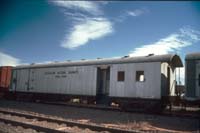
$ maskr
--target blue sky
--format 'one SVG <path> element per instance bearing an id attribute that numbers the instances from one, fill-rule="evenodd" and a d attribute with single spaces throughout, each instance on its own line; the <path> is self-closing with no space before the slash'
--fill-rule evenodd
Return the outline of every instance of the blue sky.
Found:
<path id="1" fill-rule="evenodd" d="M 152 53 L 157 54 L 178 53 L 184 61 L 185 54 L 193 52 L 199 52 L 200 46 L 200 2 L 194 2 L 184 1 L 180 2 L 170 1 L 143 1 L 139 2 L 129 1 L 67 1 L 60 0 L 58 1 L 48 0 L 2 0 L 0 4 L 0 65 L 16 65 L 28 63 L 37 63 L 55 61 L 75 60 L 86 59 L 106 58 L 119 57 L 127 55 L 133 56 L 146 55 Z"/>

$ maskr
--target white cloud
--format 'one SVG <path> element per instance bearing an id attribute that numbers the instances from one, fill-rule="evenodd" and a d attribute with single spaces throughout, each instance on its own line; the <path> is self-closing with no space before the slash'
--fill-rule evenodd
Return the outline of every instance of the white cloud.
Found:
<path id="1" fill-rule="evenodd" d="M 68 8 L 78 10 L 85 11 L 92 14 L 100 14 L 102 13 L 101 10 L 100 10 L 98 5 L 97 2 L 85 1 L 72 1 L 58 0 L 54 0 L 56 1 L 51 1 L 54 3 L 59 6 L 66 8 Z"/>
<path id="2" fill-rule="evenodd" d="M 127 15 L 132 16 L 134 17 L 139 16 L 143 14 L 148 12 L 148 10 L 144 8 L 140 9 L 138 9 L 131 11 L 127 11 Z"/>
<path id="3" fill-rule="evenodd" d="M 18 59 L 14 57 L 13 57 L 10 55 L 6 54 L 2 52 L 0 52 L 0 66 L 15 66 L 20 64 L 20 59 Z"/>
<path id="4" fill-rule="evenodd" d="M 88 41 L 98 39 L 103 37 L 113 32 L 112 23 L 106 19 L 104 18 L 88 18 L 84 20 L 86 21 L 81 21 L 79 24 L 75 25 L 74 26 L 71 30 L 71 32 L 68 36 L 67 34 L 66 37 L 62 43 L 61 47 L 68 48 L 72 49 L 78 47 L 87 43 Z"/>
<path id="5" fill-rule="evenodd" d="M 147 55 L 151 53 L 159 55 L 162 54 L 166 54 L 172 52 L 176 52 L 180 50 L 185 47 L 189 46 L 196 42 L 200 40 L 200 32 L 192 29 L 188 27 L 184 28 L 181 28 L 178 33 L 174 33 L 170 35 L 165 38 L 161 39 L 158 41 L 151 44 L 144 45 L 140 47 L 136 48 L 132 51 L 131 51 L 129 55 L 132 56 L 134 56 Z"/>
<path id="6" fill-rule="evenodd" d="M 129 10 L 123 11 L 121 15 L 119 17 L 115 18 L 113 19 L 118 22 L 122 22 L 126 20 L 127 18 L 134 17 L 138 17 L 149 12 L 149 10 L 145 8 L 140 8 L 133 10 Z"/>
<path id="7" fill-rule="evenodd" d="M 67 1 L 62 0 L 58 1 L 51 1 L 56 5 L 62 7 L 64 7 L 64 9 L 70 9 L 74 11 L 67 10 L 63 10 L 64 14 L 65 14 L 67 19 L 71 19 L 72 21 L 72 28 L 66 30 L 68 31 L 62 41 L 61 46 L 65 48 L 72 49 L 76 48 L 83 45 L 87 44 L 89 41 L 98 39 L 104 37 L 109 34 L 113 32 L 113 24 L 106 18 L 102 16 L 103 12 L 100 8 L 100 5 L 104 5 L 108 3 L 107 2 L 99 1 L 91 2 L 93 1 Z M 77 11 L 81 11 L 82 12 L 77 12 Z"/>
<path id="8" fill-rule="evenodd" d="M 87 18 L 87 15 L 85 15 L 81 13 L 74 13 L 68 12 L 64 12 L 64 13 L 68 19 L 70 16 L 71 19 L 76 20 L 76 22 L 82 21 Z"/>

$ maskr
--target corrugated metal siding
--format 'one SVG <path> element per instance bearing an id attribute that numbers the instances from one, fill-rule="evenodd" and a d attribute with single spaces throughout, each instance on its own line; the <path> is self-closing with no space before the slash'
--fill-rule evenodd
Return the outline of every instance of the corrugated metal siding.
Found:
<path id="1" fill-rule="evenodd" d="M 28 87 L 28 73 L 29 75 L 28 71 L 30 70 L 26 69 L 20 69 L 22 70 L 17 70 L 17 76 L 16 80 L 17 78 L 16 83 L 16 90 L 19 91 L 27 91 Z"/>
<path id="2" fill-rule="evenodd" d="M 0 86 L 3 90 L 3 88 L 8 88 L 10 84 L 11 75 L 11 71 L 12 67 L 8 66 L 2 66 L 4 67 L 0 67 Z M 4 91 L 6 91 L 5 89 Z"/>
<path id="3" fill-rule="evenodd" d="M 196 69 L 196 65 L 195 60 L 186 60 L 186 69 L 185 67 L 186 71 L 186 96 L 189 97 L 195 97 L 195 83 Z"/>
<path id="4" fill-rule="evenodd" d="M 196 96 L 199 100 L 200 98 L 200 60 L 197 60 L 196 63 Z"/>
<path id="5" fill-rule="evenodd" d="M 96 90 L 97 66 L 75 66 L 73 67 L 58 67 L 25 69 L 14 70 L 13 75 L 16 75 L 17 79 L 16 88 L 17 91 L 27 91 L 31 92 L 52 93 L 68 94 L 83 95 L 96 95 Z M 114 64 L 110 65 L 110 86 L 109 95 L 112 96 L 125 97 L 148 98 L 154 98 L 159 99 L 161 96 L 161 62 L 148 62 L 146 63 L 138 63 L 118 64 Z M 143 82 L 136 82 L 136 71 L 144 71 L 145 81 Z M 125 71 L 125 82 L 117 82 L 117 75 L 118 71 Z M 57 74 L 60 72 L 65 74 Z"/>
<path id="6" fill-rule="evenodd" d="M 92 66 L 80 66 L 76 67 L 64 67 L 46 68 L 30 69 L 26 69 L 14 70 L 17 71 L 17 91 L 42 92 L 40 93 L 54 93 L 67 94 L 88 95 L 96 95 L 96 67 Z M 25 84 L 28 82 L 29 80 L 29 84 Z"/>
<path id="7" fill-rule="evenodd" d="M 155 98 L 159 99 L 161 96 L 161 88 L 160 90 L 161 82 L 161 73 L 160 75 L 161 70 L 161 66 L 160 62 L 154 62 L 150 63 L 140 63 L 124 64 L 112 65 L 111 69 L 110 88 L 110 96 L 127 97 L 147 98 Z M 143 82 L 136 82 L 136 71 L 144 71 L 145 81 Z M 118 82 L 117 79 L 117 75 L 118 71 L 125 71 L 125 81 L 123 82 Z"/>

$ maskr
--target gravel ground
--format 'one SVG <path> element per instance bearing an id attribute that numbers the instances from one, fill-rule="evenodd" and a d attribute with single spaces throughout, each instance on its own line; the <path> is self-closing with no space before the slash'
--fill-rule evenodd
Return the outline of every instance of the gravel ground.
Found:
<path id="1" fill-rule="evenodd" d="M 0 122 L 0 133 L 43 133 L 41 132 L 37 132 L 36 130 L 30 129 L 26 129 L 22 127 L 18 126 L 13 126 L 9 124 L 6 124 L 2 122 Z"/>
<path id="2" fill-rule="evenodd" d="M 15 116 L 9 115 L 11 114 L 6 114 L 0 113 L 0 118 L 11 120 L 18 121 L 16 122 L 21 122 L 31 124 L 38 126 L 46 127 L 52 129 L 63 131 L 69 132 L 72 133 L 81 133 L 79 132 L 86 133 L 97 133 L 94 131 L 89 130 L 91 129 L 82 129 L 76 126 L 72 127 L 70 127 L 65 124 L 59 124 L 51 122 L 43 121 L 39 121 L 36 119 L 28 119 L 24 117 Z M 4 127 L 0 130 L 7 132 L 23 132 L 27 133 L 31 132 L 31 133 L 37 132 L 31 129 L 17 128 L 16 129 L 18 130 L 15 130 L 15 128 L 7 128 L 10 130 L 5 129 L 5 127 L 1 126 Z M 9 124 L 8 126 L 10 126 Z"/>
<path id="3" fill-rule="evenodd" d="M 54 116 L 65 119 L 75 121 L 86 123 L 102 125 L 110 127 L 122 128 L 123 129 L 144 130 L 160 131 L 169 132 L 200 132 L 200 120 L 192 118 L 169 117 L 163 116 L 152 115 L 142 114 L 133 113 L 117 112 L 109 111 L 97 110 L 93 109 L 81 108 L 62 106 L 50 105 L 35 103 L 29 103 L 10 101 L 0 100 L 0 106 L 1 108 L 5 108 L 21 110 L 28 112 L 36 113 Z"/>

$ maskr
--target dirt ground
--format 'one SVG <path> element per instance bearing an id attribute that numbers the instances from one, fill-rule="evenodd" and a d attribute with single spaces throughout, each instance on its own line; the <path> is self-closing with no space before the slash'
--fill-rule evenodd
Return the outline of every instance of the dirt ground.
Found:
<path id="1" fill-rule="evenodd" d="M 89 123 L 107 126 L 110 127 L 115 127 L 125 129 L 140 130 L 145 131 L 152 130 L 150 131 L 172 132 L 195 132 L 199 133 L 200 131 L 200 120 L 194 118 L 190 118 L 182 117 L 184 118 L 176 117 L 171 117 L 154 115 L 142 114 L 135 113 L 115 112 L 111 111 L 99 110 L 83 108 L 69 107 L 65 106 L 49 105 L 37 103 L 19 102 L 12 101 L 0 100 L 0 108 L 13 109 L 22 110 L 27 112 L 36 113 L 54 116 L 56 117 L 63 118 L 68 120 L 77 121 L 85 123 Z"/>

